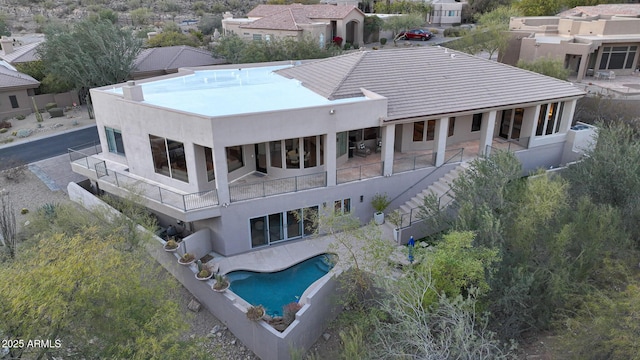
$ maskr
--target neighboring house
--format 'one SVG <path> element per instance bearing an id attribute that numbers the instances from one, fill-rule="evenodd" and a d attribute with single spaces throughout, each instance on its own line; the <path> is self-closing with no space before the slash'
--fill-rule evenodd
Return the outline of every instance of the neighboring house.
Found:
<path id="1" fill-rule="evenodd" d="M 466 2 L 454 0 L 433 0 L 431 3 L 432 7 L 432 11 L 429 17 L 428 22 L 431 24 L 442 26 L 450 26 L 454 24 L 460 24 L 461 22 L 462 7 Z"/>
<path id="2" fill-rule="evenodd" d="M 556 58 L 564 61 L 565 67 L 571 71 L 570 76 L 575 76 L 579 82 L 587 76 L 612 78 L 616 75 L 630 75 L 640 67 L 640 4 L 605 4 L 594 6 L 581 6 L 561 13 L 557 16 L 543 17 L 516 17 L 511 19 L 509 27 L 514 38 L 501 61 L 514 65 L 518 60 L 533 61 L 542 57 Z"/>
<path id="3" fill-rule="evenodd" d="M 183 45 L 184 46 L 175 46 L 151 48 L 142 50 L 135 61 L 135 69 L 130 73 L 131 78 L 135 80 L 174 73 L 178 72 L 178 69 L 182 67 L 192 67 L 224 64 L 226 61 L 221 59 L 217 59 L 213 57 L 210 51 Z"/>
<path id="4" fill-rule="evenodd" d="M 294 65 L 289 62 L 233 65 L 183 70 L 176 74 L 91 90 L 101 145 L 101 154 L 72 153 L 72 170 L 88 177 L 99 190 L 125 196 L 130 186 L 139 190 L 145 205 L 158 214 L 162 223 L 177 223 L 209 242 L 215 253 L 232 255 L 308 236 L 313 232 L 305 215 L 326 204 L 340 212 L 352 212 L 364 222 L 370 221 L 373 211 L 369 202 L 376 193 L 388 193 L 394 207 L 423 190 L 457 165 L 449 163 L 463 154 L 473 157 L 489 152 L 494 147 L 511 147 L 527 170 L 552 167 L 575 160 L 576 131 L 571 128 L 576 101 L 585 94 L 570 83 L 442 48 L 421 47 L 382 51 L 363 51 Z"/>
<path id="5" fill-rule="evenodd" d="M 3 60 L 10 64 L 14 65 L 22 63 L 26 63 L 38 60 L 39 56 L 37 53 L 37 48 L 43 40 L 41 40 L 31 43 L 23 45 L 15 42 L 11 39 L 4 37 L 0 40 L 2 47 L 2 51 L 0 51 L 0 60 Z"/>
<path id="6" fill-rule="evenodd" d="M 263 40 L 268 41 L 274 37 L 292 37 L 298 39 L 308 36 L 318 40 L 320 47 L 332 42 L 333 37 L 341 37 L 344 42 L 363 45 L 364 13 L 355 6 L 351 5 L 336 5 L 320 4 L 312 5 L 292 4 L 290 5 L 259 5 L 248 13 L 246 18 L 233 18 L 230 13 L 226 13 L 222 22 L 224 34 L 234 33 L 247 40 Z"/>
<path id="7" fill-rule="evenodd" d="M 17 115 L 29 115 L 32 111 L 32 103 L 29 97 L 34 95 L 34 90 L 39 87 L 40 83 L 38 81 L 27 75 L 19 72 L 13 67 L 4 61 L 0 61 L 0 120 L 14 117 Z"/>

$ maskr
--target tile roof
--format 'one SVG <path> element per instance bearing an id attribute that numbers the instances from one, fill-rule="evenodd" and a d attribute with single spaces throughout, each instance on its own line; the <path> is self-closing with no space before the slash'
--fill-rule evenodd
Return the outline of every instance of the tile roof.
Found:
<path id="1" fill-rule="evenodd" d="M 40 58 L 37 52 L 37 48 L 42 41 L 40 41 L 13 48 L 15 50 L 8 54 L 4 54 L 4 52 L 0 52 L 0 58 L 12 64 L 28 62 L 39 60 Z"/>
<path id="2" fill-rule="evenodd" d="M 19 72 L 8 68 L 4 66 L 0 65 L 0 89 L 13 88 L 37 88 L 40 84 L 38 81 L 28 75 Z"/>
<path id="3" fill-rule="evenodd" d="M 611 16 L 616 15 L 633 16 L 640 17 L 640 4 L 601 4 L 594 6 L 579 6 L 559 13 L 558 16 L 563 17 L 574 17 L 591 16 L 604 15 Z"/>
<path id="4" fill-rule="evenodd" d="M 250 18 L 261 18 L 275 15 L 289 9 L 301 9 L 306 17 L 310 19 L 342 19 L 344 18 L 355 9 L 360 12 L 361 12 L 355 5 L 339 5 L 317 4 L 311 5 L 292 4 L 288 5 L 258 5 L 246 15 Z"/>
<path id="5" fill-rule="evenodd" d="M 301 81 L 304 86 L 329 99 L 337 99 L 362 96 L 361 87 L 388 98 L 388 120 L 425 116 L 431 116 L 505 106 L 584 95 L 583 91 L 566 82 L 492 61 L 438 47 L 422 47 L 418 48 L 377 51 L 363 51 L 320 60 L 277 71 L 280 75 Z"/>
<path id="6" fill-rule="evenodd" d="M 260 18 L 248 24 L 238 26 L 241 28 L 268 29 L 272 29 L 296 31 L 302 30 L 297 24 L 309 24 L 313 22 L 312 20 L 305 16 L 304 11 L 298 8 L 289 8 L 272 15 Z"/>
<path id="7" fill-rule="evenodd" d="M 227 62 L 223 60 L 214 58 L 210 52 L 200 49 L 188 46 L 171 46 L 169 47 L 163 47 L 144 49 L 138 56 L 135 61 L 134 72 L 141 72 L 177 69 L 181 67 L 191 67 L 213 65 Z"/>

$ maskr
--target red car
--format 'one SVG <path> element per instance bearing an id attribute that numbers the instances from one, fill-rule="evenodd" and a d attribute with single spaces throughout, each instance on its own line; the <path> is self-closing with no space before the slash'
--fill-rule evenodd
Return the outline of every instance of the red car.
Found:
<path id="1" fill-rule="evenodd" d="M 432 38 L 432 33 L 428 31 L 421 29 L 413 29 L 405 32 L 401 32 L 398 36 L 399 39 L 410 40 L 416 39 L 419 40 L 426 41 Z"/>

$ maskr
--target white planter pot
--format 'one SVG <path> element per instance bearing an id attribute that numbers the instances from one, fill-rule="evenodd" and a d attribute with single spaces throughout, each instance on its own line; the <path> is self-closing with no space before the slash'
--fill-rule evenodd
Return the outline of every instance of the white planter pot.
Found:
<path id="1" fill-rule="evenodd" d="M 382 225 L 384 222 L 384 213 L 382 212 L 378 212 L 374 213 L 374 222 L 378 225 Z"/>
<path id="2" fill-rule="evenodd" d="M 397 242 L 399 238 L 399 236 L 400 230 L 396 228 L 393 229 L 394 240 Z"/>

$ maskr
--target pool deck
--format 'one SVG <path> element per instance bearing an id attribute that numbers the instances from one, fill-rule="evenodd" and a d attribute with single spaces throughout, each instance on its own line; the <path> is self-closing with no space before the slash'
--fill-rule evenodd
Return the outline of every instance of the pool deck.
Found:
<path id="1" fill-rule="evenodd" d="M 336 241 L 333 236 L 328 235 L 288 241 L 278 245 L 272 245 L 263 249 L 233 256 L 216 258 L 216 262 L 219 267 L 219 272 L 223 274 L 237 270 L 248 270 L 262 272 L 272 272 L 282 270 L 312 257 L 328 252 L 335 253 L 342 258 L 341 251 L 345 251 L 339 246 L 331 246 Z M 382 225 L 378 227 L 382 231 L 381 238 L 386 239 L 395 244 L 390 226 Z"/>

